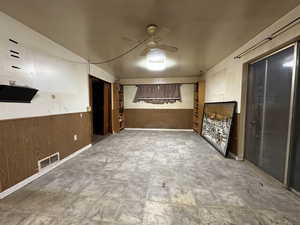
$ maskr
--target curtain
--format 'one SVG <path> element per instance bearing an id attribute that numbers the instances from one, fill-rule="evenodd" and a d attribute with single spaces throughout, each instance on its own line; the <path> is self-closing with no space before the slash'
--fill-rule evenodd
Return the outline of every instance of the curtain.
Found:
<path id="1" fill-rule="evenodd" d="M 143 101 L 149 103 L 156 104 L 175 103 L 176 101 L 180 101 L 181 103 L 181 94 L 180 90 L 181 84 L 159 84 L 151 85 L 153 84 L 149 85 L 137 85 L 137 91 L 133 102 L 138 102 Z"/>

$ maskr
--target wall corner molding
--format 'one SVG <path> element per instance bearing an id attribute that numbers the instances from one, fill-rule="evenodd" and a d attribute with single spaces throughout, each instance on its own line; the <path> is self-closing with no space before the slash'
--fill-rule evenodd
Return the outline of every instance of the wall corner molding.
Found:
<path id="1" fill-rule="evenodd" d="M 243 161 L 243 158 L 240 157 L 231 152 L 229 152 L 229 157 L 237 161 Z"/>

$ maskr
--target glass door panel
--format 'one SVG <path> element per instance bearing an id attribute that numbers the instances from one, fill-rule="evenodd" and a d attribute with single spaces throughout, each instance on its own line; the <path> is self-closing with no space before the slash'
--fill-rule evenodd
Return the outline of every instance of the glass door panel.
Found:
<path id="1" fill-rule="evenodd" d="M 254 64 L 250 65 L 250 69 L 248 85 L 247 119 L 246 124 L 246 158 L 250 161 L 269 174 L 280 181 L 284 182 L 287 147 L 289 126 L 290 108 L 291 90 L 293 75 L 293 67 L 294 51 L 294 45 Z"/>
<path id="2" fill-rule="evenodd" d="M 291 47 L 267 58 L 266 88 L 265 109 L 265 117 L 263 129 L 262 146 L 263 154 L 262 152 L 261 166 L 265 171 L 280 181 L 284 183 L 285 167 L 287 150 L 287 146 L 289 130 L 290 106 L 291 92 L 293 73 L 293 66 L 294 51 L 294 47 Z"/>
<path id="3" fill-rule="evenodd" d="M 249 84 L 247 107 L 247 116 L 246 129 L 247 133 L 246 140 L 246 158 L 253 163 L 259 166 L 260 159 L 260 155 L 262 132 L 263 110 L 264 103 L 265 87 L 266 60 L 262 60 L 250 66 L 248 85 Z"/>

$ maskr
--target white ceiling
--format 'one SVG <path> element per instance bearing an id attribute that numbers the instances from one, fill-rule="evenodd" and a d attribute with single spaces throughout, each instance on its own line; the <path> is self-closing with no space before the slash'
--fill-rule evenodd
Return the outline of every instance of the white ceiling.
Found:
<path id="1" fill-rule="evenodd" d="M 137 41 L 145 38 L 145 25 L 155 23 L 162 27 L 160 34 L 163 43 L 179 47 L 178 53 L 171 53 L 166 56 L 174 63 L 171 67 L 162 72 L 150 72 L 138 65 L 143 58 L 139 55 L 143 47 L 137 49 L 129 55 L 107 65 L 117 77 L 123 78 L 162 77 L 178 77 L 198 75 L 201 70 L 206 70 L 214 65 L 282 16 L 300 4 L 300 0 L 191 0 L 109 0 L 105 1 L 97 0 L 0 0 L 0 10 L 13 17 L 58 43 L 92 62 L 105 60 L 114 57 L 135 45 Z"/>

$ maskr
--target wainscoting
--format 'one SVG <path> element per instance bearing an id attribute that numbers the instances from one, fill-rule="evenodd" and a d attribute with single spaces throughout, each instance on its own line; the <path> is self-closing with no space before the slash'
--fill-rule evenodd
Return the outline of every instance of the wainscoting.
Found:
<path id="1" fill-rule="evenodd" d="M 38 172 L 38 160 L 42 159 L 54 153 L 59 152 L 61 160 L 91 143 L 91 124 L 90 113 L 84 112 L 82 113 L 77 113 L 58 115 L 19 119 L 7 120 L 0 121 L 1 132 L 0 133 L 0 192 L 7 189 Z M 77 141 L 74 140 L 74 135 L 77 135 Z"/>
<path id="2" fill-rule="evenodd" d="M 125 109 L 125 128 L 155 128 L 176 129 L 192 129 L 192 117 L 193 109 Z"/>

